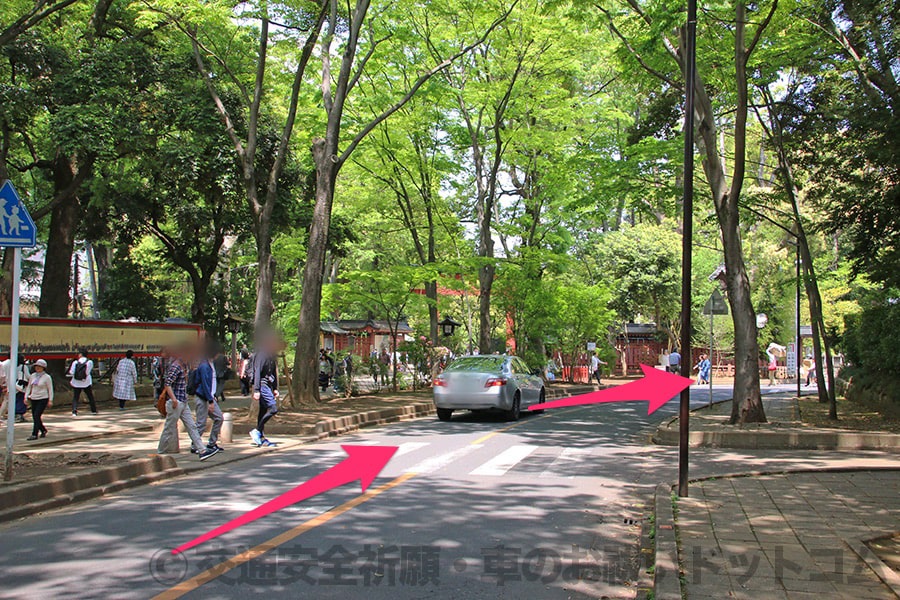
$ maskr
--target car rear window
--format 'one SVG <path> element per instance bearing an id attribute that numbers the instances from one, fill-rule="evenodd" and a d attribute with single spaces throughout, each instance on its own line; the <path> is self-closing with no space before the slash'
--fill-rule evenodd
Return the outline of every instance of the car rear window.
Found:
<path id="1" fill-rule="evenodd" d="M 445 372 L 491 372 L 499 370 L 502 366 L 506 358 L 501 356 L 491 356 L 487 357 L 462 357 L 455 360 L 445 369 Z"/>

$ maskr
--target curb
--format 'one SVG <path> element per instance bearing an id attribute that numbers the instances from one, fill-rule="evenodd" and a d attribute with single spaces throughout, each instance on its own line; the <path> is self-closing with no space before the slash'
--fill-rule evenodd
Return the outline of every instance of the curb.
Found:
<path id="1" fill-rule="evenodd" d="M 678 551 L 674 515 L 671 498 L 672 487 L 664 484 L 659 484 L 656 489 L 654 500 L 655 512 L 655 527 L 656 531 L 655 542 L 654 573 L 654 594 L 655 600 L 682 600 L 678 559 Z"/>
<path id="2" fill-rule="evenodd" d="M 137 459 L 124 464 L 80 473 L 57 479 L 35 482 L 18 486 L 10 490 L 0 492 L 0 522 L 10 521 L 37 513 L 98 497 L 107 494 L 180 475 L 184 472 L 170 456 L 154 455 L 148 458 Z"/>
<path id="3" fill-rule="evenodd" d="M 807 431 L 700 431 L 689 431 L 689 446 L 694 447 L 717 447 L 743 449 L 796 449 L 819 450 L 885 450 L 900 449 L 900 434 L 868 432 L 852 432 L 819 430 Z M 679 442 L 679 432 L 666 428 L 658 428 L 651 438 L 654 443 L 660 445 L 677 446 Z"/>
<path id="4" fill-rule="evenodd" d="M 120 435 L 126 435 L 156 430 L 157 424 L 143 426 L 92 433 L 85 434 L 72 437 L 67 437 L 60 439 L 47 438 L 29 443 L 28 448 L 37 448 L 47 446 L 58 446 L 74 442 L 80 442 Z M 28 451 L 19 449 L 16 452 Z"/>

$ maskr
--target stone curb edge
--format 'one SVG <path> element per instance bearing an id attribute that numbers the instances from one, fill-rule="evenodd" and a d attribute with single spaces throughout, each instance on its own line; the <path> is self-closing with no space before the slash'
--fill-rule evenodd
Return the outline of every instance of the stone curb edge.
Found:
<path id="1" fill-rule="evenodd" d="M 672 487 L 665 484 L 659 484 L 656 489 L 654 500 L 655 528 L 654 561 L 654 600 L 681 600 L 680 575 L 674 513 L 671 499 Z"/>
<path id="2" fill-rule="evenodd" d="M 714 447 L 744 449 L 870 450 L 885 450 L 900 449 L 900 434 L 869 432 L 847 432 L 816 430 L 812 431 L 689 431 L 689 443 L 691 447 Z M 679 445 L 679 431 L 659 428 L 652 436 L 652 440 L 655 444 L 669 446 Z"/>
<path id="3" fill-rule="evenodd" d="M 58 508 L 118 491 L 177 476 L 185 473 L 171 456 L 154 455 L 149 457 L 133 460 L 124 464 L 96 469 L 53 480 L 39 481 L 14 488 L 7 491 L 0 491 L 0 523 L 13 520 L 48 510 Z"/>

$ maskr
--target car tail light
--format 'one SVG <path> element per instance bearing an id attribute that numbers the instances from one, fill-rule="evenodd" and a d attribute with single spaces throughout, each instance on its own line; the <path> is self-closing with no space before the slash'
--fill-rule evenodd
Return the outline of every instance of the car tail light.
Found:
<path id="1" fill-rule="evenodd" d="M 507 384 L 507 379 L 503 378 L 489 378 L 485 384 L 486 388 L 503 386 Z"/>
<path id="2" fill-rule="evenodd" d="M 447 387 L 448 385 L 448 381 L 441 377 L 437 377 L 439 378 L 435 378 L 434 383 L 433 382 L 434 387 Z"/>

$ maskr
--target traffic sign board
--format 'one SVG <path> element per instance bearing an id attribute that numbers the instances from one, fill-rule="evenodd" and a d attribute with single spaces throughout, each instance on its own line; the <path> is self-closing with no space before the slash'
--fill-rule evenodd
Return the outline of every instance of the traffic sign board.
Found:
<path id="1" fill-rule="evenodd" d="M 705 304 L 702 311 L 702 314 L 707 315 L 728 315 L 728 305 L 718 289 L 715 288 L 710 298 Z"/>
<path id="2" fill-rule="evenodd" d="M 36 246 L 36 229 L 35 224 L 16 191 L 11 181 L 7 180 L 0 189 L 0 247 L 30 248 Z"/>

